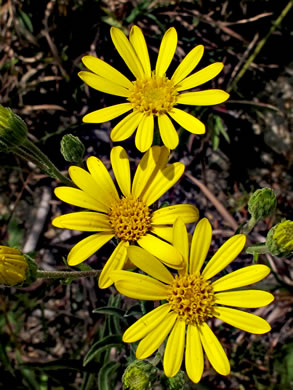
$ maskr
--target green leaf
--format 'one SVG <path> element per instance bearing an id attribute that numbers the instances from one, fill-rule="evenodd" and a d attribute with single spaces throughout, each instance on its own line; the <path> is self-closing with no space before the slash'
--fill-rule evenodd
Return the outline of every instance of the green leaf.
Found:
<path id="1" fill-rule="evenodd" d="M 100 370 L 98 376 L 98 388 L 104 390 L 113 390 L 113 383 L 112 383 L 117 375 L 117 369 L 119 368 L 120 364 L 120 363 L 112 361 L 108 361 Z"/>
<path id="2" fill-rule="evenodd" d="M 114 316 L 119 318 L 120 319 L 124 320 L 124 317 L 125 311 L 121 309 L 114 307 L 104 306 L 106 307 L 101 307 L 93 310 L 93 313 L 97 313 L 102 314 Z"/>
<path id="3" fill-rule="evenodd" d="M 100 340 L 92 345 L 85 357 L 84 356 L 83 366 L 85 366 L 99 354 L 114 347 L 118 347 L 122 345 L 122 342 L 121 335 L 113 335 L 107 336 L 101 340 Z"/>

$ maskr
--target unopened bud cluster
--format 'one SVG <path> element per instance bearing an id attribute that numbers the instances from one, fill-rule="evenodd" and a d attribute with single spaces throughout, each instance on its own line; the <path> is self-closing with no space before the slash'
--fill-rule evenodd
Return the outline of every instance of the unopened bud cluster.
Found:
<path id="1" fill-rule="evenodd" d="M 286 220 L 271 228 L 267 235 L 266 244 L 268 249 L 273 255 L 281 257 L 287 257 L 293 255 L 293 221 Z"/>
<path id="2" fill-rule="evenodd" d="M 27 138 L 27 127 L 24 121 L 9 108 L 6 108 L 0 105 L 0 151 L 5 151 L 7 152 L 14 149 L 16 147 L 22 145 Z"/>
<path id="3" fill-rule="evenodd" d="M 268 188 L 263 188 L 255 191 L 250 198 L 248 204 L 248 208 L 249 212 L 256 222 L 260 220 L 264 219 L 270 216 L 275 212 L 277 204 L 277 200 L 275 195 L 272 189 Z"/>

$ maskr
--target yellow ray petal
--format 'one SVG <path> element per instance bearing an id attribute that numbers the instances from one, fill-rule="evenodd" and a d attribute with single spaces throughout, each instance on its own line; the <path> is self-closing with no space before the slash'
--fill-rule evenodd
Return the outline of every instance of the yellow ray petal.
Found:
<path id="1" fill-rule="evenodd" d="M 215 307 L 215 311 L 214 316 L 231 325 L 235 327 L 250 333 L 257 334 L 263 334 L 269 332 L 271 328 L 267 321 L 253 314 L 242 311 L 235 309 L 223 307 Z"/>
<path id="2" fill-rule="evenodd" d="M 91 235 L 77 243 L 71 250 L 68 255 L 67 262 L 68 260 L 68 265 L 73 266 L 80 264 L 92 255 L 97 251 L 104 245 L 114 237 L 114 234 L 106 233 L 102 232 Z"/>
<path id="3" fill-rule="evenodd" d="M 109 217 L 105 214 L 94 212 L 74 212 L 59 216 L 53 219 L 52 224 L 54 226 L 60 228 L 75 230 L 84 231 L 89 231 L 87 232 L 95 231 L 114 232 L 109 222 Z"/>
<path id="4" fill-rule="evenodd" d="M 143 78 L 144 72 L 141 63 L 128 39 L 121 30 L 115 27 L 111 27 L 110 31 L 112 40 L 118 52 L 130 70 L 136 78 Z"/>
<path id="5" fill-rule="evenodd" d="M 99 91 L 116 96 L 127 97 L 129 96 L 129 90 L 119 85 L 114 82 L 99 76 L 93 73 L 85 71 L 79 71 L 78 75 L 87 85 Z"/>
<path id="6" fill-rule="evenodd" d="M 158 280 L 167 284 L 171 284 L 174 280 L 172 275 L 166 267 L 156 258 L 144 249 L 133 245 L 128 248 L 128 255 L 133 264 L 147 274 Z"/>
<path id="7" fill-rule="evenodd" d="M 247 308 L 256 308 L 268 305 L 274 300 L 274 296 L 270 293 L 265 291 L 257 290 L 242 290 L 244 291 L 222 292 L 214 295 L 216 299 L 215 303 L 223 305 L 240 307 Z"/>
<path id="8" fill-rule="evenodd" d="M 150 232 L 159 237 L 171 243 L 172 243 L 173 237 L 173 227 L 162 225 L 151 226 Z"/>
<path id="9" fill-rule="evenodd" d="M 194 134 L 204 134 L 205 132 L 205 125 L 198 119 L 192 115 L 180 109 L 174 108 L 169 113 L 169 114 L 180 126 Z"/>
<path id="10" fill-rule="evenodd" d="M 92 156 L 87 159 L 87 165 L 88 169 L 94 180 L 98 189 L 101 200 L 110 206 L 111 203 L 119 200 L 118 193 L 111 177 L 107 169 L 101 160 L 93 156 Z"/>
<path id="11" fill-rule="evenodd" d="M 131 103 L 121 103 L 123 104 L 119 104 L 100 109 L 92 112 L 84 116 L 82 119 L 84 123 L 101 123 L 109 121 L 131 110 L 133 108 L 132 107 Z"/>
<path id="12" fill-rule="evenodd" d="M 198 383 L 201 379 L 204 367 L 204 362 L 202 346 L 200 339 L 199 332 L 197 326 L 188 325 L 186 338 L 186 344 L 185 363 L 186 371 L 188 376 L 194 383 Z"/>
<path id="13" fill-rule="evenodd" d="M 238 270 L 224 276 L 212 283 L 213 288 L 215 292 L 233 289 L 238 288 L 252 284 L 257 282 L 265 278 L 270 272 L 270 268 L 264 265 L 260 264 L 251 265 Z"/>
<path id="14" fill-rule="evenodd" d="M 194 231 L 192 238 L 190 253 L 190 274 L 200 272 L 202 266 L 205 260 L 209 250 L 211 242 L 212 234 L 212 228 L 207 218 L 202 218 L 198 223 Z"/>
<path id="15" fill-rule="evenodd" d="M 112 140 L 112 141 L 117 142 L 122 141 L 130 137 L 138 127 L 139 123 L 142 119 L 144 114 L 140 112 L 132 112 L 120 121 L 112 130 L 110 136 Z"/>
<path id="16" fill-rule="evenodd" d="M 188 264 L 189 250 L 189 246 L 188 235 L 186 227 L 182 218 L 177 218 L 174 224 L 173 229 L 173 237 L 172 242 L 174 246 L 181 254 L 183 258 L 184 262 L 184 268 L 182 268 L 179 272 L 180 274 L 184 274 L 188 273 Z"/>
<path id="17" fill-rule="evenodd" d="M 246 236 L 243 234 L 238 234 L 228 239 L 217 251 L 210 260 L 204 269 L 202 275 L 208 280 L 221 271 L 237 257 L 244 247 L 246 240 Z"/>
<path id="18" fill-rule="evenodd" d="M 148 150 L 151 146 L 153 141 L 154 127 L 154 119 L 153 115 L 145 115 L 141 120 L 138 126 L 138 127 L 135 139 L 135 144 L 137 148 L 140 152 L 144 152 Z"/>
<path id="19" fill-rule="evenodd" d="M 174 27 L 170 27 L 165 33 L 162 39 L 156 64 L 155 73 L 159 76 L 163 76 L 166 72 L 174 56 L 176 50 L 177 44 L 177 33 Z"/>
<path id="20" fill-rule="evenodd" d="M 200 106 L 206 106 L 219 104 L 224 102 L 228 99 L 230 95 L 226 92 L 222 90 L 216 89 L 211 89 L 207 90 L 194 92 L 189 92 L 178 95 L 177 102 L 179 104 L 193 105 Z"/>
<path id="21" fill-rule="evenodd" d="M 95 198 L 98 204 L 103 204 L 109 211 L 109 206 L 108 194 L 105 195 L 102 188 L 100 183 L 96 181 L 90 173 L 83 169 L 79 167 L 75 166 L 71 166 L 68 171 L 71 178 L 74 183 L 89 196 Z M 111 198 L 111 193 L 109 195 Z"/>
<path id="22" fill-rule="evenodd" d="M 228 375 L 230 372 L 230 365 L 228 359 L 224 350 L 222 346 L 217 338 L 213 332 L 205 322 L 199 327 L 199 331 L 201 342 L 208 359 L 213 367 L 219 374 L 224 375 Z"/>
<path id="23" fill-rule="evenodd" d="M 166 338 L 171 330 L 176 320 L 177 316 L 176 312 L 170 312 L 164 318 L 161 323 L 157 324 L 157 327 L 148 333 L 140 342 L 137 348 L 136 355 L 137 359 L 144 359 L 148 357 L 154 353 L 160 346 Z"/>
<path id="24" fill-rule="evenodd" d="M 64 202 L 68 203 L 72 205 L 84 208 L 101 212 L 109 212 L 109 207 L 105 205 L 98 200 L 89 195 L 83 191 L 75 188 L 62 186 L 55 188 L 54 192 L 57 197 Z"/>
<path id="25" fill-rule="evenodd" d="M 83 64 L 91 71 L 98 75 L 115 83 L 127 89 L 131 88 L 132 84 L 130 80 L 129 80 L 121 73 L 113 67 L 99 58 L 92 56 L 84 56 L 82 59 Z"/>
<path id="26" fill-rule="evenodd" d="M 164 145 L 168 148 L 173 150 L 177 147 L 179 142 L 179 138 L 176 130 L 172 122 L 169 117 L 165 114 L 158 116 L 158 124 L 161 138 Z"/>
<path id="27" fill-rule="evenodd" d="M 161 208 L 152 213 L 152 225 L 174 224 L 175 220 L 180 217 L 184 223 L 193 223 L 198 219 L 199 215 L 199 211 L 195 206 L 187 204 L 179 204 L 177 205 L 173 205 Z"/>
<path id="28" fill-rule="evenodd" d="M 110 287 L 113 283 L 112 279 L 109 276 L 111 272 L 115 270 L 119 270 L 123 269 L 123 267 L 126 261 L 127 257 L 127 252 L 128 242 L 122 241 L 120 241 L 120 242 L 113 252 L 103 268 L 103 269 L 100 275 L 98 283 L 99 284 L 99 288 L 104 289 Z"/>
<path id="29" fill-rule="evenodd" d="M 126 151 L 120 146 L 112 148 L 110 156 L 112 168 L 116 179 L 118 184 L 121 191 L 125 197 L 129 196 L 131 191 L 131 181 L 130 166 L 128 156 Z"/>
<path id="30" fill-rule="evenodd" d="M 195 47 L 194 47 L 185 57 L 179 65 L 175 71 L 171 79 L 174 83 L 175 86 L 183 80 L 187 75 L 191 73 L 193 69 L 197 66 L 203 55 L 204 51 L 204 47 L 203 45 L 199 45 Z"/>
<path id="31" fill-rule="evenodd" d="M 151 300 L 160 300 L 167 299 L 169 292 L 168 286 L 148 276 L 127 271 L 112 271 L 110 275 L 111 278 L 115 284 L 116 289 L 122 294 L 128 297 L 136 299 Z"/>
<path id="32" fill-rule="evenodd" d="M 177 319 L 171 332 L 168 339 L 165 350 L 164 355 L 163 364 L 165 375 L 168 377 L 172 377 L 176 375 L 180 369 L 182 363 L 184 351 L 185 341 L 185 329 L 186 325 L 184 321 Z"/>
<path id="33" fill-rule="evenodd" d="M 192 75 L 181 81 L 176 87 L 177 91 L 182 91 L 196 87 L 203 84 L 217 76 L 222 70 L 224 66 L 224 64 L 220 62 L 216 62 L 206 67 Z"/>
<path id="34" fill-rule="evenodd" d="M 182 256 L 178 251 L 178 250 L 168 243 L 161 240 L 161 239 L 150 234 L 146 234 L 146 235 L 137 240 L 137 242 L 141 247 L 145 249 L 153 255 L 158 258 L 166 265 L 172 268 L 179 269 L 183 267 L 183 260 Z"/>
<path id="35" fill-rule="evenodd" d="M 159 324 L 162 322 L 171 309 L 170 303 L 166 303 L 159 306 L 155 309 L 145 315 L 138 320 L 131 326 L 124 333 L 122 338 L 124 342 L 131 343 L 143 338 L 147 334 Z"/>
<path id="36" fill-rule="evenodd" d="M 155 177 L 146 189 L 143 195 L 142 199 L 148 207 L 152 204 L 157 200 L 173 186 L 180 178 L 183 175 L 185 167 L 183 163 L 177 162 L 176 163 L 170 164 L 165 168 L 157 172 Z"/>
<path id="37" fill-rule="evenodd" d="M 144 200 L 143 194 L 159 171 L 167 165 L 168 160 L 169 156 L 169 152 L 167 148 L 158 146 L 153 146 L 144 154 L 137 167 L 134 177 L 132 187 L 132 193 L 136 198 L 140 198 Z"/>
<path id="38" fill-rule="evenodd" d="M 140 28 L 134 25 L 131 29 L 129 37 L 130 42 L 135 50 L 136 54 L 140 61 L 144 70 L 145 76 L 150 77 L 151 77 L 151 68 L 148 50 L 144 36 Z"/>

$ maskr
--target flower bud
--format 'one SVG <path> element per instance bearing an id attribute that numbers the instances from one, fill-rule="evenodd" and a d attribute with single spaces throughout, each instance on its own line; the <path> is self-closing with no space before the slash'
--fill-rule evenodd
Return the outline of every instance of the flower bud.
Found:
<path id="1" fill-rule="evenodd" d="M 179 371 L 175 376 L 170 378 L 166 377 L 164 379 L 164 389 L 169 390 L 182 390 L 185 388 L 184 386 L 186 382 L 186 376 L 184 372 L 183 371 Z"/>
<path id="2" fill-rule="evenodd" d="M 266 218 L 270 216 L 275 212 L 277 204 L 277 200 L 275 195 L 272 189 L 268 188 L 263 188 L 255 191 L 251 196 L 248 203 L 248 208 L 249 212 L 256 221 Z"/>
<path id="3" fill-rule="evenodd" d="M 24 143 L 27 138 L 27 127 L 24 121 L 9 108 L 6 108 L 0 105 L 0 151 L 8 151 L 12 150 L 16 147 Z"/>
<path id="4" fill-rule="evenodd" d="M 61 144 L 61 152 L 65 160 L 69 162 L 80 164 L 82 161 L 85 151 L 85 147 L 78 137 L 74 136 L 71 134 L 67 134 L 62 137 Z"/>
<path id="5" fill-rule="evenodd" d="M 280 257 L 287 257 L 293 255 L 293 221 L 288 220 L 284 220 L 284 221 L 276 225 L 270 229 L 267 235 L 266 244 L 269 251 L 274 255 Z"/>
<path id="6" fill-rule="evenodd" d="M 129 364 L 129 365 L 126 369 L 122 377 L 123 389 L 126 390 L 149 390 L 153 388 L 152 384 L 156 380 L 157 370 L 153 365 L 147 362 L 136 360 Z"/>
<path id="7" fill-rule="evenodd" d="M 23 285 L 21 284 L 29 285 L 36 280 L 37 269 L 37 265 L 32 259 L 25 255 L 18 249 L 12 248 L 5 246 L 0 246 L 0 283 L 8 286 Z"/>

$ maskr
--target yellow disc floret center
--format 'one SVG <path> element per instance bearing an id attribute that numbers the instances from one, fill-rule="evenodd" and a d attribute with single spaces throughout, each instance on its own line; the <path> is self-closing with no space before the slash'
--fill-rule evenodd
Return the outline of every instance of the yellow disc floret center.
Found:
<path id="1" fill-rule="evenodd" d="M 138 80 L 134 81 L 132 89 L 130 89 L 130 94 L 128 99 L 132 104 L 134 111 L 137 111 L 145 113 L 149 115 L 155 115 L 157 116 L 162 115 L 172 110 L 177 101 L 177 97 L 178 93 L 174 87 L 173 82 L 164 76 L 157 76 L 153 73 L 151 77 L 146 79 Z"/>
<path id="2" fill-rule="evenodd" d="M 134 198 L 130 196 L 131 197 L 124 197 L 117 201 L 111 205 L 111 210 L 109 216 L 110 223 L 117 237 L 125 241 L 136 241 L 147 233 L 151 226 L 151 210 L 141 201 Z"/>
<path id="3" fill-rule="evenodd" d="M 205 280 L 201 275 L 197 274 L 176 276 L 173 282 L 170 286 L 170 293 L 168 300 L 171 305 L 171 307 L 179 316 L 183 320 L 188 324 L 199 325 L 208 320 L 208 318 L 213 316 L 215 298 L 212 286 L 211 287 L 210 281 Z"/>

